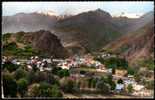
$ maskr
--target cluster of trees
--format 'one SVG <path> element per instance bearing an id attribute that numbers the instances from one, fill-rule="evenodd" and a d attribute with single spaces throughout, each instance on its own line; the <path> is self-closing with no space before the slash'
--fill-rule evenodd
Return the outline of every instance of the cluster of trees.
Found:
<path id="1" fill-rule="evenodd" d="M 18 41 L 12 42 L 14 41 L 10 42 L 9 40 L 12 35 L 12 33 L 7 33 L 2 35 L 3 44 L 3 48 L 2 52 L 3 50 L 3 55 L 7 56 L 11 56 L 10 55 L 12 56 L 21 57 L 29 57 L 35 55 L 39 55 L 40 53 L 40 52 L 32 48 L 33 47 L 29 44 L 25 44 L 22 42 L 22 38 L 21 38 L 23 34 L 21 33 L 23 32 L 19 32 L 19 34 L 17 34 L 16 39 Z M 19 48 L 17 44 L 17 42 L 22 43 L 24 45 L 26 46 L 23 48 Z"/>
<path id="2" fill-rule="evenodd" d="M 69 93 L 73 93 L 82 91 L 79 89 L 81 88 L 86 88 L 84 87 L 93 88 L 95 89 L 102 94 L 109 94 L 111 90 L 114 90 L 116 86 L 115 82 L 112 80 L 112 76 L 110 75 L 106 76 L 108 77 L 103 77 L 99 78 L 91 77 L 85 80 L 84 79 L 76 81 L 72 79 L 66 77 L 62 78 L 60 84 L 62 85 L 60 85 L 62 90 L 64 91 L 62 92 Z"/>
<path id="3" fill-rule="evenodd" d="M 53 67 L 52 73 L 59 76 L 61 78 L 69 76 L 70 74 L 69 70 L 65 69 L 63 69 L 60 67 Z"/>
<path id="4" fill-rule="evenodd" d="M 19 65 L 16 65 L 11 62 L 12 61 L 7 61 L 7 63 L 6 61 L 4 65 L 3 63 L 2 69 L 4 70 L 5 69 L 11 72 L 15 71 L 18 67 L 19 69 Z"/>
<path id="5" fill-rule="evenodd" d="M 106 59 L 100 58 L 95 59 L 101 62 L 101 63 L 106 65 L 108 68 L 112 68 L 123 69 L 127 69 L 128 67 L 128 61 L 127 63 L 126 59 L 115 57 L 111 57 Z"/>
<path id="6" fill-rule="evenodd" d="M 103 76 L 100 78 L 93 78 L 93 77 L 88 79 L 88 87 L 91 88 L 95 88 L 100 92 L 104 94 L 109 94 L 111 90 L 114 90 L 116 86 L 115 82 L 112 80 L 112 75 L 106 75 L 108 76 Z"/>
<path id="7" fill-rule="evenodd" d="M 79 89 L 79 88 L 76 83 L 75 80 L 72 79 L 67 77 L 65 77 L 61 79 L 60 84 L 62 85 L 60 85 L 62 90 L 64 91 L 62 92 L 69 93 L 73 93 L 78 91 Z"/>
<path id="8" fill-rule="evenodd" d="M 23 48 L 18 48 L 17 44 L 15 43 L 17 42 L 9 42 L 11 43 L 4 44 L 3 47 L 3 55 L 9 55 L 7 56 L 11 55 L 19 57 L 29 57 L 35 55 L 39 55 L 39 51 L 38 51 L 34 49 L 29 45 L 27 45 Z"/>
<path id="9" fill-rule="evenodd" d="M 47 71 L 48 72 L 41 72 L 37 70 L 38 71 L 31 70 L 33 71 L 27 71 L 25 66 L 17 65 L 15 65 L 10 62 L 9 63 L 5 63 L 3 67 L 2 74 L 3 83 L 4 95 L 6 97 L 19 97 L 17 96 L 24 97 L 61 97 L 63 96 L 60 88 L 59 79 L 55 78 L 53 74 L 52 73 Z M 39 86 L 37 87 L 32 85 L 39 84 Z"/>
<path id="10" fill-rule="evenodd" d="M 35 83 L 31 85 L 29 91 L 28 89 L 28 94 L 27 95 L 31 97 L 62 97 L 62 94 L 58 85 L 56 84 L 52 85 L 48 83 L 44 82 L 40 82 L 42 83 Z"/>

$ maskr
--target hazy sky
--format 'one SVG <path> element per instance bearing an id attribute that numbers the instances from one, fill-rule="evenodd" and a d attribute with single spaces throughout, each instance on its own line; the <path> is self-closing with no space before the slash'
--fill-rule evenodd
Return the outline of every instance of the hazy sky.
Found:
<path id="1" fill-rule="evenodd" d="M 153 1 L 146 2 L 146 1 L 129 2 L 129 1 L 124 2 L 110 1 L 112 2 L 105 1 L 101 2 L 101 1 L 96 2 L 92 2 L 88 1 L 90 2 L 3 2 L 2 5 L 2 12 L 3 16 L 9 15 L 13 15 L 17 13 L 22 12 L 28 13 L 38 11 L 44 11 L 51 10 L 59 14 L 65 13 L 78 14 L 78 13 L 90 10 L 94 10 L 98 8 L 102 9 L 103 10 L 108 12 L 113 15 L 120 15 L 121 12 L 124 12 L 130 14 L 142 14 L 151 11 L 153 11 L 154 8 Z"/>

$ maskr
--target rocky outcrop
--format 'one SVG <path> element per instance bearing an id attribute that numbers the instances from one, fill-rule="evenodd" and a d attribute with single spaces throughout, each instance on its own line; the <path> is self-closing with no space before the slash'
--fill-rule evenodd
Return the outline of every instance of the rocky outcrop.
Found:
<path id="1" fill-rule="evenodd" d="M 23 42 L 23 43 L 30 44 L 31 44 L 34 49 L 35 47 L 35 49 L 40 51 L 45 54 L 49 56 L 53 56 L 57 58 L 61 58 L 68 57 L 68 53 L 66 49 L 65 49 L 61 43 L 60 39 L 56 38 L 58 37 L 56 36 L 49 31 L 41 30 L 40 31 L 32 32 L 19 32 L 15 34 L 14 33 L 14 37 L 16 34 L 16 37 L 20 35 L 22 36 L 20 37 Z"/>

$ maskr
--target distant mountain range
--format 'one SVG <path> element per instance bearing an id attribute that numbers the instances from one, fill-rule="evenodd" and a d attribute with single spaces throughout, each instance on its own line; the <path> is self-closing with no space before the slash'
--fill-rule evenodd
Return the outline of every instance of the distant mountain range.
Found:
<path id="1" fill-rule="evenodd" d="M 154 14 L 153 11 L 145 14 L 139 18 L 132 18 L 132 19 L 125 17 L 112 17 L 109 13 L 104 11 L 100 9 L 97 9 L 93 11 L 84 12 L 77 15 L 64 17 L 58 16 L 52 13 L 36 13 L 38 12 L 26 14 L 27 13 L 20 13 L 13 16 L 3 16 L 2 23 L 2 33 L 24 31 L 28 32 L 29 31 L 34 31 L 42 29 L 51 31 L 54 34 L 60 38 L 62 43 L 66 49 L 67 48 L 71 53 L 83 53 L 100 50 L 104 47 L 113 49 L 115 52 L 115 49 L 119 49 L 122 45 L 130 44 L 129 48 L 133 46 L 138 47 L 141 43 L 144 43 L 142 48 L 137 50 L 140 50 L 134 52 L 139 52 L 141 51 L 143 47 L 147 49 L 149 49 L 144 46 L 146 46 L 150 43 L 151 46 L 152 44 L 152 36 L 154 24 L 153 22 L 154 18 Z M 145 39 L 146 36 L 150 36 L 149 39 Z M 123 51 L 122 54 L 126 54 L 127 51 Z"/>
<path id="2" fill-rule="evenodd" d="M 27 32 L 39 30 L 43 29 L 46 30 L 50 30 L 57 21 L 57 17 L 53 15 L 53 16 L 47 14 L 47 15 L 43 13 L 33 12 L 35 13 L 19 13 L 15 15 L 11 16 L 3 16 L 2 19 L 2 33 L 15 32 L 23 31 Z"/>

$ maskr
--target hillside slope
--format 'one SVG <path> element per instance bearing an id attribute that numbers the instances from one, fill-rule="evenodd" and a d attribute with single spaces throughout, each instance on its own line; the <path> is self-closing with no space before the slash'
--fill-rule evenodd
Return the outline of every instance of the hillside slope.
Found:
<path id="1" fill-rule="evenodd" d="M 106 46 L 105 45 L 104 49 L 109 49 L 114 52 L 121 54 L 123 56 L 128 59 L 128 61 L 132 63 L 133 62 L 137 61 L 137 60 L 145 58 L 146 59 L 152 57 L 153 59 L 154 47 L 154 25 L 153 20 L 148 23 L 148 24 L 143 27 L 139 29 L 134 32 L 129 33 L 123 36 L 117 40 L 110 43 Z"/>
<path id="2" fill-rule="evenodd" d="M 111 21 L 112 21 L 112 18 L 110 14 L 99 9 L 98 9 L 94 11 L 91 11 L 79 14 L 75 16 L 73 16 L 63 20 L 59 20 L 56 24 L 55 27 L 55 31 L 56 31 L 58 36 L 61 38 L 65 45 L 71 42 L 77 42 L 85 48 L 91 50 L 89 51 L 97 50 L 101 47 L 100 46 L 104 45 L 110 41 L 111 41 L 116 38 L 120 36 L 121 34 L 121 33 L 117 28 Z"/>

